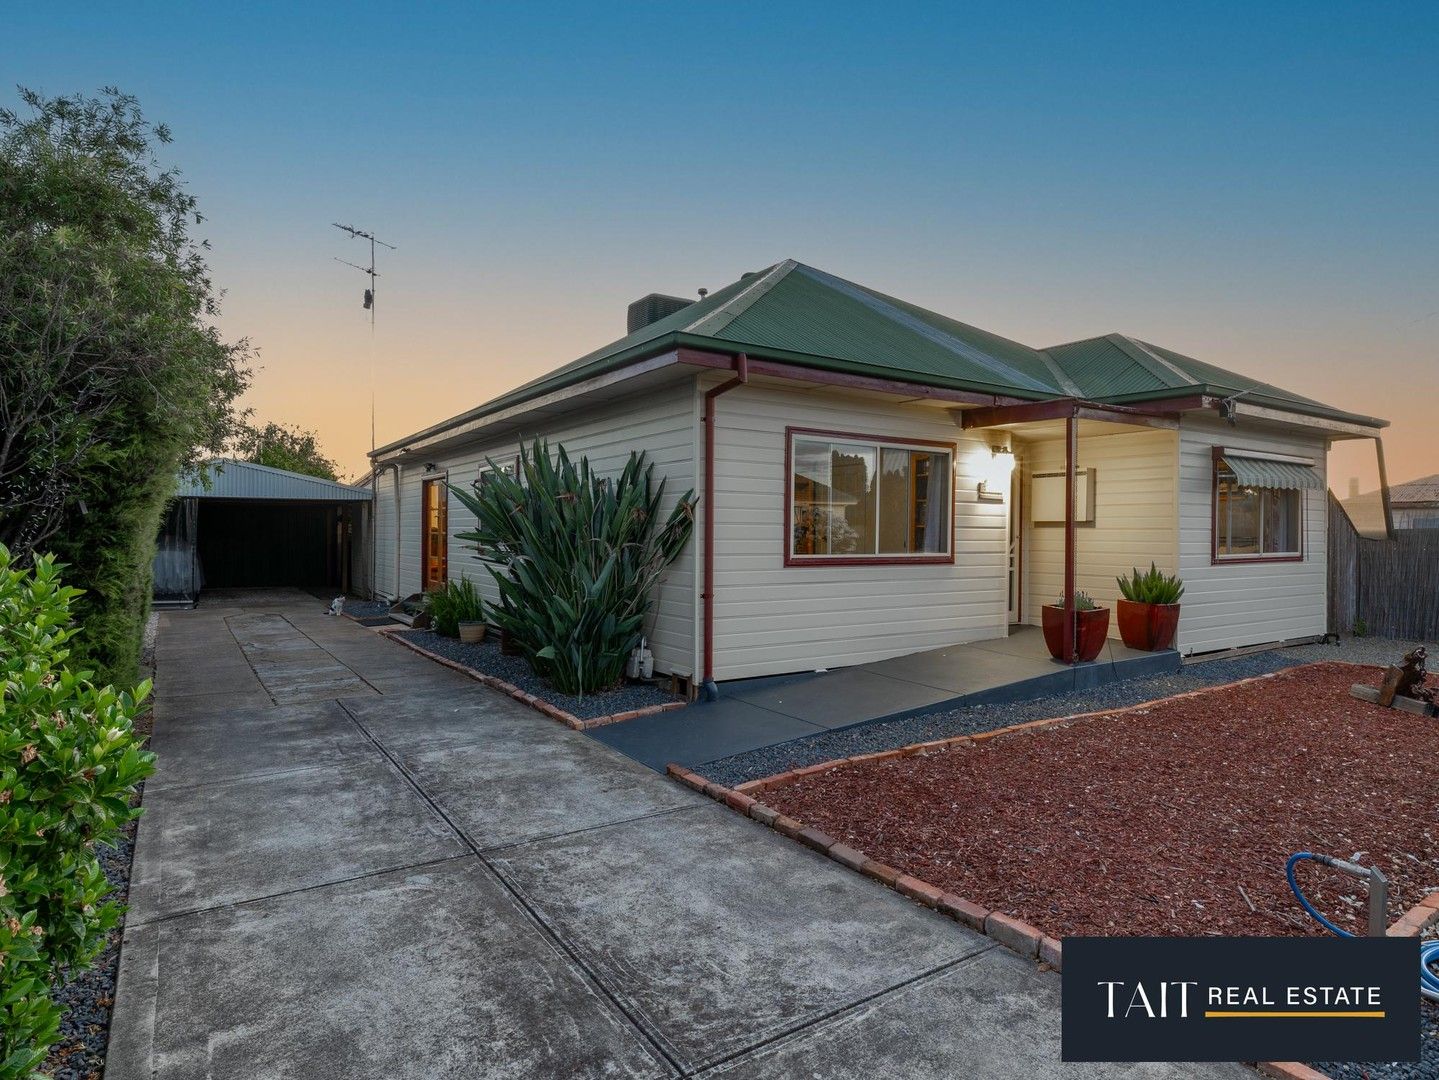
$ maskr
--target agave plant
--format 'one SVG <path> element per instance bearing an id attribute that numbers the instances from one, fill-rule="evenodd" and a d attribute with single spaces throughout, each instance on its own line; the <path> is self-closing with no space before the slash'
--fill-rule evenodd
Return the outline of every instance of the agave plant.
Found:
<path id="1" fill-rule="evenodd" d="M 1137 567 L 1133 568 L 1131 577 L 1117 577 L 1122 597 L 1126 600 L 1140 603 L 1165 605 L 1178 603 L 1184 592 L 1184 586 L 1178 575 L 1164 575 L 1152 561 L 1150 571 L 1141 574 Z"/>
<path id="2" fill-rule="evenodd" d="M 665 484 L 653 484 L 653 466 L 642 453 L 632 453 L 621 474 L 612 478 L 596 475 L 585 456 L 574 463 L 563 448 L 537 438 L 529 449 L 522 447 L 517 476 L 493 466 L 471 490 L 451 489 L 476 520 L 476 529 L 456 535 L 471 542 L 490 563 L 501 602 L 489 605 L 489 617 L 560 692 L 584 695 L 619 683 L 627 657 L 641 637 L 654 588 L 667 567 L 678 557 L 692 535 L 696 501 L 692 490 L 683 494 L 665 519 L 660 516 Z"/>

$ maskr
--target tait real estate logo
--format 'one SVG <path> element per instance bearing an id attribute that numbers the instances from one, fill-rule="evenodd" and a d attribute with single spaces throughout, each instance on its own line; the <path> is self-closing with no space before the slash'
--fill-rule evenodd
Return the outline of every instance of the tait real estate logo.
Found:
<path id="1" fill-rule="evenodd" d="M 1419 1061 L 1418 941 L 1402 938 L 1068 938 L 1064 940 L 1062 1043 L 1066 1061 L 1205 1061 L 1242 1060 Z"/>

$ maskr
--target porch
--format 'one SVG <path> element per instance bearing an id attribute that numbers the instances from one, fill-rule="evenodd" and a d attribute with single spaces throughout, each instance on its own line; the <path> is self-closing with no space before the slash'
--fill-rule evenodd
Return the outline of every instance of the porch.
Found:
<path id="1" fill-rule="evenodd" d="M 688 708 L 593 729 L 587 734 L 659 772 L 671 761 L 692 767 L 722 758 L 824 732 L 973 705 L 1010 703 L 1179 670 L 1180 658 L 1176 651 L 1138 652 L 1110 639 L 1096 661 L 1066 664 L 1052 660 L 1039 627 L 1022 626 L 1002 638 L 940 648 L 835 670 L 742 680 L 721 684 L 719 698 L 694 704 Z"/>

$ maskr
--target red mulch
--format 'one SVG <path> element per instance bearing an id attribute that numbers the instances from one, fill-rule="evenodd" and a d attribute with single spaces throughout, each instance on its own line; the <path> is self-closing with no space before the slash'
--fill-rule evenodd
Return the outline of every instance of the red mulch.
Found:
<path id="1" fill-rule="evenodd" d="M 934 754 L 843 767 L 760 793 L 762 801 L 882 861 L 975 902 L 1017 915 L 1053 935 L 1288 935 L 1325 933 L 1300 908 L 1284 881 L 1285 860 L 1292 851 L 1310 850 L 1378 864 L 1391 880 L 1390 922 L 1439 884 L 1439 720 L 1378 707 L 1348 696 L 1352 683 L 1379 684 L 1379 669 L 1321 662 L 1203 694 Z M 1300 865 L 1299 880 L 1314 903 L 1340 926 L 1363 933 L 1367 923 L 1367 890 L 1362 882 L 1312 863 Z"/>

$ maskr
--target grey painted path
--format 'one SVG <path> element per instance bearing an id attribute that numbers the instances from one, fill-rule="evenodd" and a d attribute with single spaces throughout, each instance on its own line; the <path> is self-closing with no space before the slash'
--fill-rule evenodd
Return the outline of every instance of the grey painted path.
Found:
<path id="1" fill-rule="evenodd" d="M 1177 651 L 1140 652 L 1110 640 L 1097 661 L 1068 666 L 1051 659 L 1039 627 L 1023 627 L 1006 637 L 915 653 L 850 668 L 722 683 L 717 700 L 700 702 L 683 711 L 663 713 L 590 730 L 589 735 L 661 773 L 670 762 L 693 766 L 824 732 L 973 705 L 1009 703 L 1179 670 L 1181 662 Z"/>
<path id="2" fill-rule="evenodd" d="M 156 775 L 146 787 L 107 1072 L 107 1080 L 377 1080 L 398 1077 L 938 1077 L 1245 1076 L 1240 1067 L 1064 1066 L 1058 1062 L 1058 979 L 989 941 L 527 709 L 344 620 L 324 617 L 313 597 L 272 596 L 164 616 L 157 646 Z"/>

